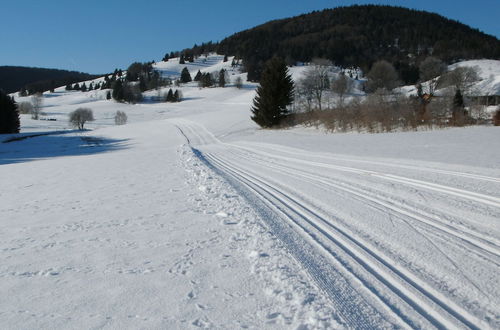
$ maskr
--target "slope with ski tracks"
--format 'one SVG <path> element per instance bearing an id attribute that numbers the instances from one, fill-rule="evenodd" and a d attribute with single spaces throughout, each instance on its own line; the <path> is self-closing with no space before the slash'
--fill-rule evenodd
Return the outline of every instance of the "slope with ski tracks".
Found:
<path id="1" fill-rule="evenodd" d="M 284 244 L 292 255 L 308 272 L 311 278 L 331 301 L 348 326 L 358 328 L 397 326 L 413 328 L 494 328 L 499 326 L 498 272 L 500 267 L 500 241 L 497 221 L 500 217 L 500 197 L 490 192 L 500 191 L 500 178 L 479 173 L 453 171 L 424 164 L 399 164 L 377 160 L 363 160 L 331 154 L 318 153 L 271 144 L 246 142 L 228 144 L 221 141 L 201 125 L 185 119 L 175 119 L 174 123 L 186 138 L 194 153 L 233 185 L 259 212 L 270 229 Z"/>

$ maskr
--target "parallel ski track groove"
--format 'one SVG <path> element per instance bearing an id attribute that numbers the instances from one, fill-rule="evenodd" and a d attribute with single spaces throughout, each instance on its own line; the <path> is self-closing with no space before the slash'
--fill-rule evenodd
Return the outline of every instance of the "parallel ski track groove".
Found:
<path id="1" fill-rule="evenodd" d="M 345 157 L 337 157 L 320 153 L 308 152 L 306 150 L 302 150 L 296 152 L 278 147 L 271 144 L 263 143 L 244 143 L 247 145 L 253 145 L 259 148 L 265 148 L 272 151 L 276 151 L 294 155 L 304 156 L 309 155 L 312 157 L 320 158 L 338 161 L 344 161 L 377 165 L 397 168 L 408 169 L 418 171 L 424 171 L 437 174 L 442 174 L 467 178 L 487 181 L 495 183 L 500 183 L 500 178 L 493 177 L 476 174 L 453 171 L 420 166 L 407 165 L 360 159 Z M 230 144 L 230 145 L 240 149 L 240 146 L 235 144 Z"/>
<path id="2" fill-rule="evenodd" d="M 414 327 L 414 322 L 409 315 L 403 315 L 398 307 L 387 303 L 389 299 L 378 293 L 376 288 L 370 286 L 370 282 L 362 278 L 363 276 L 347 265 L 321 241 L 325 240 L 345 253 L 345 257 L 349 257 L 382 284 L 430 323 L 439 328 L 455 327 L 459 324 L 472 329 L 479 329 L 478 325 L 487 326 L 484 322 L 478 319 L 434 289 L 428 286 L 408 271 L 392 264 L 387 256 L 379 254 L 331 222 L 310 204 L 295 199 L 279 188 L 247 172 L 230 161 L 210 153 L 203 153 L 194 147 L 185 133 L 178 127 L 187 140 L 196 155 L 220 174 L 253 192 L 257 198 L 283 215 L 282 220 L 289 221 L 302 232 L 303 239 L 307 240 L 306 236 L 343 266 L 345 271 L 365 285 L 366 289 L 374 295 L 405 324 Z M 181 125 L 192 134 L 200 145 L 215 144 L 248 152 L 265 157 L 277 158 L 285 161 L 321 167 L 358 174 L 364 174 L 402 184 L 430 190 L 471 200 L 492 206 L 500 206 L 500 198 L 424 181 L 356 168 L 309 161 L 274 155 L 258 150 L 220 142 L 215 136 L 203 127 L 183 120 Z M 476 247 L 498 256 L 496 249 L 480 243 L 485 239 L 478 237 L 468 237 L 445 226 L 441 229 L 439 224 L 436 228 L 449 235 L 453 235 Z M 496 178 L 477 176 L 465 173 L 441 171 L 435 173 L 454 175 L 496 182 Z M 416 214 L 407 209 L 403 210 L 393 205 L 385 205 L 388 201 L 375 200 L 371 202 L 390 207 L 394 211 L 412 217 Z M 343 315 L 351 326 L 364 327 L 344 313 Z M 325 284 L 321 276 L 311 274 L 324 290 Z M 299 218 L 306 222 L 308 226 L 314 228 L 313 232 L 299 222 Z M 371 198 L 365 192 L 359 191 L 360 198 Z M 301 260 L 309 271 L 314 270 L 307 268 L 307 260 Z M 417 212 L 417 216 L 429 217 L 422 213 Z M 434 225 L 430 216 L 428 225 Z M 304 171 L 301 175 L 312 175 Z M 386 276 L 392 279 L 387 281 Z M 435 311 L 436 306 L 440 312 Z M 447 316 L 443 317 L 443 311 Z"/>
<path id="3" fill-rule="evenodd" d="M 396 213 L 396 215 L 405 216 L 452 236 L 469 244 L 483 251 L 490 253 L 497 257 L 500 257 L 500 245 L 496 242 L 487 240 L 470 231 L 464 232 L 439 220 L 437 216 L 421 211 L 415 210 L 393 200 L 389 200 L 374 194 L 363 189 L 357 188 L 351 185 L 347 187 L 335 181 L 328 177 L 321 176 L 297 169 L 284 166 L 280 164 L 266 162 L 260 159 L 249 156 L 239 156 L 242 158 L 254 162 L 258 162 L 262 165 L 271 168 L 293 175 L 297 175 L 309 180 L 309 182 L 317 186 L 325 186 L 340 190 L 352 195 L 356 196 L 361 199 L 389 209 Z"/>
<path id="4" fill-rule="evenodd" d="M 396 182 L 442 193 L 455 196 L 461 198 L 467 199 L 489 205 L 495 207 L 500 207 L 500 198 L 483 194 L 429 182 L 420 180 L 417 180 L 380 172 L 361 169 L 352 167 L 342 166 L 293 158 L 270 154 L 265 152 L 254 150 L 246 147 L 236 146 L 236 147 L 250 151 L 256 154 L 299 164 L 324 168 L 358 174 L 368 175 L 385 180 Z"/>
<path id="5" fill-rule="evenodd" d="M 432 293 L 408 273 L 392 265 L 390 261 L 379 255 L 359 241 L 329 221 L 322 215 L 318 214 L 303 203 L 295 200 L 272 185 L 267 183 L 256 177 L 244 172 L 235 165 L 221 159 L 211 154 L 205 156 L 213 162 L 246 183 L 245 184 L 257 187 L 256 194 L 260 190 L 270 195 L 280 203 L 282 208 L 288 209 L 299 216 L 318 231 L 315 235 L 319 233 L 342 250 L 379 281 L 431 323 L 439 328 L 449 328 L 457 325 L 441 318 L 439 313 L 434 312 L 434 303 L 451 317 L 472 329 L 479 329 L 474 323 L 478 320 L 470 321 L 471 317 L 461 308 L 457 306 L 452 308 L 453 303 L 449 301 L 444 302 L 437 297 L 438 293 Z M 422 299 L 415 301 L 408 289 L 408 285 L 433 303 L 430 305 Z M 288 218 L 310 235 L 307 229 L 298 223 L 292 216 Z M 389 281 L 386 277 L 390 277 L 395 281 Z M 362 256 L 369 256 L 372 260 L 367 259 Z M 387 306 L 397 312 L 393 306 Z M 331 229 L 336 233 L 330 233 Z M 421 306 L 427 306 L 426 310 Z M 404 285 L 399 284 L 402 280 Z M 295 203 L 295 207 L 290 205 Z"/>

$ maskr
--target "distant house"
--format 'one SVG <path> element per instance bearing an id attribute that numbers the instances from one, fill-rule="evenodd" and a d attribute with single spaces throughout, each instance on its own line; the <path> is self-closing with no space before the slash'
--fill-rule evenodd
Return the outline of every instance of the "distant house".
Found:
<path id="1" fill-rule="evenodd" d="M 476 104 L 488 106 L 495 105 L 500 105 L 500 95 L 487 95 L 483 96 L 468 96 L 469 100 Z"/>

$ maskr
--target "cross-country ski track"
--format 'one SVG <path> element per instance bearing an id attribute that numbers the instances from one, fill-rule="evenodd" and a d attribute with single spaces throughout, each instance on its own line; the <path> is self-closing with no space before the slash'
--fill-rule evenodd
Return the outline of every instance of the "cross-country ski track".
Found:
<path id="1" fill-rule="evenodd" d="M 487 328 L 499 321 L 485 322 L 472 301 L 467 301 L 458 288 L 491 302 L 489 313 L 495 314 L 493 293 L 481 286 L 480 269 L 486 268 L 495 274 L 500 266 L 500 240 L 474 224 L 480 218 L 496 222 L 500 213 L 500 197 L 488 193 L 500 187 L 500 179 L 492 176 L 428 167 L 355 159 L 262 143 L 223 143 L 202 125 L 183 119 L 173 121 L 195 154 L 241 192 L 262 215 L 273 233 L 282 241 L 289 251 L 331 301 L 348 326 L 354 328 L 371 328 L 385 325 L 415 328 Z M 485 192 L 476 190 L 479 185 L 470 183 L 481 182 Z M 453 279 L 445 286 L 443 278 L 450 278 L 450 269 Z M 459 185 L 453 186 L 459 178 Z"/>

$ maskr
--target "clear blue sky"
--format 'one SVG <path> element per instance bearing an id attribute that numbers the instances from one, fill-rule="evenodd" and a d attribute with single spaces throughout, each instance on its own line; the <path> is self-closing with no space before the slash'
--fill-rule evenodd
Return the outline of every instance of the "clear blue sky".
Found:
<path id="1" fill-rule="evenodd" d="M 500 37 L 500 0 L 403 0 L 381 1 L 289 0 L 141 0 L 82 0 L 78 1 L 58 0 L 0 0 L 0 36 L 3 47 L 0 51 L 0 65 L 13 65 L 58 68 L 94 73 L 110 72 L 116 68 L 125 68 L 134 61 L 159 60 L 167 52 L 183 49 L 210 40 L 217 41 L 236 32 L 249 28 L 273 19 L 289 17 L 316 10 L 354 4 L 372 3 L 394 5 L 430 11 L 462 22 L 489 34 Z"/>

